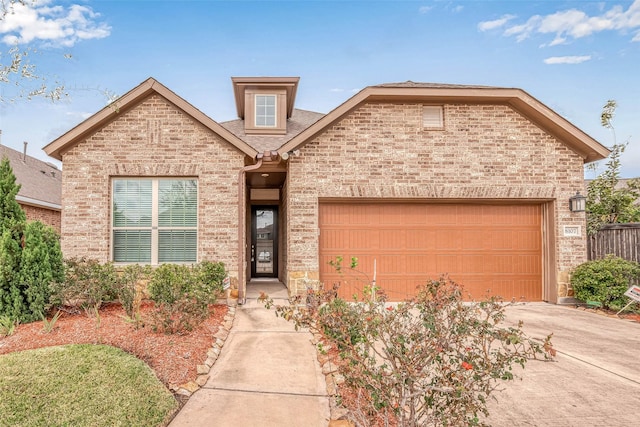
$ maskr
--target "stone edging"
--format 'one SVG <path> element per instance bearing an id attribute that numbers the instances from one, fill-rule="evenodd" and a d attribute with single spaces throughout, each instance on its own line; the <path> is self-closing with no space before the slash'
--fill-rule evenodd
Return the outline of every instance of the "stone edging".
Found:
<path id="1" fill-rule="evenodd" d="M 213 335 L 215 341 L 211 349 L 208 350 L 206 359 L 203 364 L 197 365 L 197 377 L 194 381 L 190 381 L 184 384 L 175 387 L 171 387 L 171 391 L 180 396 L 188 398 L 194 393 L 206 384 L 209 378 L 209 372 L 219 356 L 222 348 L 230 332 L 235 316 L 236 306 L 228 306 L 228 311 L 223 320 L 217 332 Z"/>
<path id="2" fill-rule="evenodd" d="M 350 426 L 354 425 L 346 420 L 349 410 L 337 404 L 337 389 L 340 384 L 344 383 L 345 379 L 338 371 L 338 367 L 333 363 L 327 355 L 318 350 L 318 344 L 322 344 L 324 349 L 328 350 L 332 347 L 324 341 L 321 334 L 316 333 L 310 341 L 316 349 L 317 358 L 322 370 L 322 373 L 325 377 L 327 394 L 329 398 L 330 420 L 329 427 Z"/>

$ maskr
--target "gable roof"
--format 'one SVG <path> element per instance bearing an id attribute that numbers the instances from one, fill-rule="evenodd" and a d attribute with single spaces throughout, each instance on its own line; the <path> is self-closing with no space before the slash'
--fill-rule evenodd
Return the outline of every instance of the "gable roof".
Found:
<path id="1" fill-rule="evenodd" d="M 0 158 L 7 157 L 10 163 L 17 181 L 21 187 L 15 199 L 20 203 L 55 210 L 61 210 L 61 190 L 62 172 L 54 165 L 24 154 L 6 146 L 0 145 Z"/>
<path id="2" fill-rule="evenodd" d="M 115 119 L 122 113 L 134 107 L 148 97 L 155 93 L 163 97 L 200 123 L 227 141 L 239 150 L 253 158 L 258 152 L 245 142 L 213 120 L 182 98 L 153 78 L 149 78 L 145 81 L 121 97 L 112 104 L 107 106 L 92 116 L 44 147 L 44 151 L 51 157 L 61 160 L 63 153 L 76 145 L 89 135 Z"/>
<path id="3" fill-rule="evenodd" d="M 286 134 L 282 135 L 272 135 L 246 134 L 244 120 L 238 119 L 221 123 L 222 126 L 247 143 L 260 153 L 267 151 L 275 151 L 288 141 L 322 118 L 325 114 L 299 109 L 293 109 L 291 116 L 287 122 L 287 127 Z"/>
<path id="4" fill-rule="evenodd" d="M 564 143 L 582 157 L 586 163 L 606 158 L 610 152 L 607 148 L 545 105 L 521 89 L 484 86 L 442 84 L 432 83 L 419 83 L 409 81 L 398 83 L 390 83 L 367 87 L 284 144 L 278 151 L 281 155 L 300 147 L 343 117 L 361 104 L 380 101 L 395 102 L 401 101 L 439 103 L 463 103 L 467 102 L 508 105 Z"/>

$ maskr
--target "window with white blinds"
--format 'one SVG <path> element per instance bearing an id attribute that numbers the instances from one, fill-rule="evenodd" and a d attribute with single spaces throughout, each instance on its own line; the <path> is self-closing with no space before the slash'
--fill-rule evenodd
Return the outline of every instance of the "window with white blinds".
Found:
<path id="1" fill-rule="evenodd" d="M 198 185 L 196 179 L 182 179 L 144 178 L 140 179 L 128 178 L 112 179 L 113 201 L 113 233 L 112 237 L 113 261 L 125 263 L 147 263 L 154 264 L 170 262 L 197 262 L 197 213 Z"/>

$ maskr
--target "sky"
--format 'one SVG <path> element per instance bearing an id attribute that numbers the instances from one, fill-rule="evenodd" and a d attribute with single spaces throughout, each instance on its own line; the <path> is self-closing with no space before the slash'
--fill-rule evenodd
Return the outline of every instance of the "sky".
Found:
<path id="1" fill-rule="evenodd" d="M 28 154 L 58 164 L 40 149 L 105 106 L 110 100 L 129 91 L 151 76 L 218 122 L 237 119 L 231 81 L 234 76 L 300 76 L 296 108 L 327 113 L 368 85 L 406 81 L 516 87 L 524 90 L 606 146 L 629 141 L 622 159 L 621 177 L 640 177 L 640 1 L 522 1 L 444 1 L 353 1 L 268 1 L 38 0 L 28 0 L 0 19 L 0 62 L 4 65 L 11 47 L 30 48 L 30 61 L 50 83 L 64 83 L 68 96 L 59 101 L 19 98 L 20 92 L 13 83 L 0 83 L 0 126 L 3 144 L 22 151 L 24 140 L 29 143 Z M 613 131 L 600 125 L 601 109 L 610 98 L 617 102 Z M 587 171 L 585 176 L 592 179 L 598 172 Z M 603 171 L 606 162 L 600 161 L 597 169 Z"/>

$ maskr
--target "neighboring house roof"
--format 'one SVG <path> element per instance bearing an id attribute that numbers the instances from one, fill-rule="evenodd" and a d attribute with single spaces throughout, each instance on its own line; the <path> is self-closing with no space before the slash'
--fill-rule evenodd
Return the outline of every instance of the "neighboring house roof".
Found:
<path id="1" fill-rule="evenodd" d="M 473 103 L 506 104 L 566 144 L 582 157 L 586 163 L 606 158 L 610 152 L 607 148 L 545 105 L 521 89 L 483 86 L 407 82 L 390 83 L 367 87 L 329 113 L 278 149 L 279 154 L 283 154 L 298 148 L 361 104 L 368 102 L 384 101 L 397 102 L 401 101 L 439 103 Z"/>
<path id="2" fill-rule="evenodd" d="M 152 94 L 157 93 L 181 109 L 187 114 L 243 152 L 251 157 L 255 157 L 258 153 L 253 148 L 179 96 L 154 79 L 150 78 L 139 85 L 66 133 L 44 147 L 44 151 L 49 155 L 62 161 L 62 154 L 80 142 L 92 133 L 103 127 L 123 113 L 137 105 Z"/>
<path id="3" fill-rule="evenodd" d="M 9 160 L 17 182 L 21 187 L 16 199 L 19 203 L 56 210 L 61 210 L 61 190 L 62 172 L 54 165 L 29 156 L 6 146 L 0 145 L 0 159 L 6 156 Z"/>
<path id="4" fill-rule="evenodd" d="M 408 82 L 390 83 L 367 87 L 326 115 L 292 108 L 290 118 L 287 123 L 287 133 L 283 135 L 246 135 L 242 119 L 219 123 L 210 118 L 154 79 L 150 78 L 140 85 L 48 145 L 44 149 L 47 154 L 60 160 L 64 152 L 98 129 L 117 117 L 119 113 L 133 107 L 154 92 L 159 94 L 252 158 L 267 151 L 278 151 L 281 155 L 299 148 L 363 103 L 370 102 L 476 103 L 509 105 L 515 110 L 567 145 L 582 157 L 586 163 L 605 158 L 610 154 L 608 149 L 545 105 L 521 89 L 484 86 Z M 237 78 L 243 84 L 236 84 L 235 88 L 267 79 L 281 85 L 283 79 L 288 82 L 294 78 Z"/>
<path id="5" fill-rule="evenodd" d="M 322 118 L 325 114 L 304 110 L 294 109 L 291 116 L 287 122 L 287 133 L 283 135 L 266 135 L 246 134 L 244 120 L 240 119 L 221 123 L 221 125 L 239 138 L 246 142 L 259 152 L 262 153 L 266 151 L 275 151 L 288 141 Z"/>

